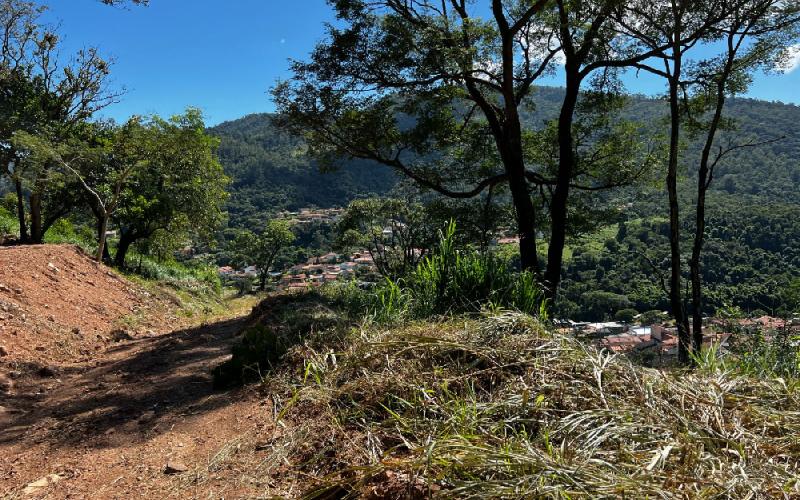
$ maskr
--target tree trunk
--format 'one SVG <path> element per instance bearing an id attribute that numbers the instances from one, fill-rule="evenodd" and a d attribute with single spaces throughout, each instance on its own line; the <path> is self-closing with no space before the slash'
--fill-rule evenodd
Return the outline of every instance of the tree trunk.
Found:
<path id="1" fill-rule="evenodd" d="M 566 242 L 566 238 L 568 219 L 568 205 L 569 191 L 575 162 L 574 141 L 572 130 L 574 116 L 580 91 L 580 80 L 577 74 L 577 68 L 567 67 L 567 88 L 558 123 L 559 163 L 556 185 L 550 205 L 551 217 L 551 236 L 549 244 L 546 277 L 546 283 L 551 295 L 550 299 L 554 299 L 560 284 L 563 261 L 563 253 Z"/>
<path id="2" fill-rule="evenodd" d="M 528 184 L 525 178 L 523 161 L 521 155 L 515 165 L 507 165 L 506 169 L 509 174 L 509 185 L 515 210 L 517 229 L 520 240 L 521 267 L 523 271 L 531 271 L 539 277 L 541 271 L 538 258 L 536 243 L 535 210 L 528 189 Z"/>
<path id="3" fill-rule="evenodd" d="M 505 168 L 515 210 L 517 229 L 520 241 L 521 270 L 534 272 L 540 278 L 541 274 L 536 245 L 536 230 L 535 211 L 528 188 L 522 145 L 522 133 L 516 93 L 514 88 L 515 74 L 514 58 L 516 43 L 513 32 L 509 27 L 499 2 L 493 4 L 492 9 L 500 27 L 502 42 L 502 95 L 504 102 L 504 117 L 495 125 L 494 138 Z"/>
<path id="4" fill-rule="evenodd" d="M 108 224 L 108 216 L 107 214 L 102 217 L 99 228 L 98 233 L 98 247 L 96 255 L 96 260 L 102 264 L 104 256 L 106 253 L 106 235 Z"/>
<path id="5" fill-rule="evenodd" d="M 31 219 L 30 234 L 30 242 L 34 244 L 41 244 L 43 241 L 42 214 L 41 209 L 42 209 L 41 194 L 37 192 L 31 192 L 29 199 L 29 203 Z"/>
<path id="6" fill-rule="evenodd" d="M 520 239 L 520 247 L 521 267 L 522 271 L 531 271 L 541 278 L 541 272 L 536 245 L 536 230 L 535 209 L 529 191 L 529 186 L 526 176 L 521 137 L 521 127 L 516 109 L 509 105 L 506 112 L 506 127 L 503 137 L 496 139 L 508 179 L 508 184 L 512 197 L 517 225 L 517 232 Z"/>
<path id="7" fill-rule="evenodd" d="M 27 243 L 30 241 L 26 219 L 24 196 L 21 180 L 16 180 L 14 181 L 17 197 L 17 211 L 19 224 L 20 242 Z"/>
<path id="8" fill-rule="evenodd" d="M 681 119 L 680 115 L 679 86 L 681 71 L 681 65 L 680 46 L 674 50 L 674 71 L 669 83 L 670 87 L 669 95 L 671 124 L 668 169 L 666 181 L 669 203 L 671 272 L 670 277 L 670 302 L 673 315 L 676 321 L 679 338 L 679 362 L 686 364 L 689 360 L 689 346 L 691 342 L 681 289 L 682 283 L 680 237 L 679 203 L 677 189 L 677 176 L 680 142 L 680 129 Z M 680 38 L 676 33 L 675 38 Z"/>
<path id="9" fill-rule="evenodd" d="M 90 199 L 90 207 L 93 214 L 95 216 L 96 222 L 97 240 L 100 241 L 101 235 L 106 233 L 108 228 L 108 220 L 111 218 L 106 219 L 104 227 L 103 208 L 98 205 L 96 199 Z M 106 237 L 103 249 L 102 262 L 109 263 L 112 261 L 109 250 Z"/>
<path id="10" fill-rule="evenodd" d="M 707 191 L 711 181 L 710 162 L 711 152 L 722 117 L 722 113 L 725 103 L 725 86 L 730 74 L 731 62 L 730 58 L 724 72 L 717 86 L 717 98 L 714 115 L 710 124 L 702 154 L 697 182 L 696 224 L 690 265 L 690 272 L 692 288 L 692 309 L 693 347 L 696 353 L 702 349 L 703 342 L 702 325 L 702 307 L 703 303 L 702 288 L 701 263 L 700 259 L 703 246 L 706 222 L 705 213 L 705 206 Z"/>
<path id="11" fill-rule="evenodd" d="M 135 242 L 136 238 L 133 237 L 130 233 L 122 232 L 120 235 L 120 239 L 114 261 L 116 267 L 122 268 L 125 266 L 125 262 L 126 256 L 131 244 Z"/>

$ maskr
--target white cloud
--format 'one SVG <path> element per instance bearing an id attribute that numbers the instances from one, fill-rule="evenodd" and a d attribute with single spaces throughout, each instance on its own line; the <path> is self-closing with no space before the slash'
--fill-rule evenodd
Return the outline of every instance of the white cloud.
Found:
<path id="1" fill-rule="evenodd" d="M 790 73 L 799 68 L 800 68 L 800 45 L 795 45 L 788 48 L 787 51 L 788 57 L 783 61 L 777 65 L 777 69 L 786 73 Z"/>
<path id="2" fill-rule="evenodd" d="M 286 39 L 285 38 L 281 38 L 280 40 L 280 44 L 284 44 L 286 43 Z"/>

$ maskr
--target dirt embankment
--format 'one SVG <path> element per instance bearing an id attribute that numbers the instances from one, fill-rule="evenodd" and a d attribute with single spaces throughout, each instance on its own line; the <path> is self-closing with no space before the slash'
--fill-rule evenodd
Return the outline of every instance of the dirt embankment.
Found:
<path id="1" fill-rule="evenodd" d="M 275 433 L 270 406 L 250 388 L 215 392 L 210 371 L 228 358 L 255 297 L 227 300 L 227 311 L 212 317 L 189 319 L 180 314 L 175 294 L 154 286 L 147 290 L 99 264 L 73 246 L 42 246 L 0 248 L 0 406 L 0 498 L 130 498 L 253 497 L 263 490 L 259 480 L 263 452 L 254 445 Z"/>
<path id="2" fill-rule="evenodd" d="M 36 363 L 41 365 L 71 363 L 86 360 L 109 343 L 131 334 L 125 331 L 146 328 L 146 319 L 157 305 L 147 291 L 133 284 L 110 269 L 95 262 L 77 247 L 69 245 L 40 245 L 34 246 L 0 247 L 0 362 Z"/>

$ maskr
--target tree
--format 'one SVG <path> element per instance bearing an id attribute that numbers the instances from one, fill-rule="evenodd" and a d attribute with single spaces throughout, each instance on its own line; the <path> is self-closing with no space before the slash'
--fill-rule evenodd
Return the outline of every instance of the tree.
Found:
<path id="1" fill-rule="evenodd" d="M 0 109 L 0 162 L 4 172 L 12 178 L 18 195 L 18 214 L 21 238 L 34 243 L 41 243 L 48 226 L 72 207 L 59 202 L 68 198 L 60 196 L 48 196 L 48 190 L 52 191 L 50 164 L 46 162 L 28 165 L 13 147 L 11 136 L 15 131 L 22 131 L 45 138 L 51 143 L 65 141 L 81 123 L 99 110 L 114 102 L 120 94 L 108 90 L 106 83 L 109 72 L 109 64 L 94 47 L 77 51 L 67 65 L 62 65 L 63 59 L 58 55 L 60 42 L 56 33 L 42 24 L 41 17 L 45 9 L 27 0 L 1 0 L 0 5 L 0 36 L 3 42 L 0 58 L 0 83 L 5 99 Z M 28 229 L 23 194 L 28 191 L 28 207 L 30 211 L 30 227 Z M 45 206 L 47 199 L 58 202 L 56 207 Z M 52 214 L 46 214 L 49 207 Z"/>
<path id="2" fill-rule="evenodd" d="M 266 223 L 262 232 L 258 234 L 243 229 L 235 238 L 232 243 L 232 251 L 235 263 L 242 266 L 254 265 L 258 268 L 259 278 L 259 287 L 261 291 L 265 290 L 269 271 L 278 253 L 293 242 L 295 238 L 287 222 L 278 220 L 271 220 Z"/>
<path id="3" fill-rule="evenodd" d="M 340 248 L 358 249 L 365 248 L 370 254 L 379 272 L 384 276 L 395 279 L 405 276 L 414 269 L 431 247 L 437 240 L 437 230 L 440 226 L 431 216 L 422 204 L 410 202 L 396 198 L 371 198 L 351 202 L 337 226 L 338 235 L 337 244 Z"/>
<path id="4" fill-rule="evenodd" d="M 115 213 L 122 199 L 123 189 L 130 189 L 129 182 L 138 169 L 146 168 L 147 162 L 143 155 L 142 133 L 146 132 L 136 116 L 120 127 L 103 127 L 99 125 L 87 125 L 83 127 L 90 137 L 85 139 L 74 138 L 66 143 L 52 144 L 41 138 L 21 131 L 15 133 L 13 143 L 18 149 L 27 153 L 26 161 L 36 160 L 38 164 L 50 164 L 76 179 L 89 198 L 89 204 L 98 220 L 98 244 L 96 259 L 100 263 L 107 254 L 106 235 L 110 219 Z"/>
<path id="5" fill-rule="evenodd" d="M 800 278 L 796 278 L 789 283 L 788 283 L 783 291 L 783 298 L 786 315 L 789 316 L 800 313 Z"/>
<path id="6" fill-rule="evenodd" d="M 617 311 L 614 316 L 615 321 L 629 324 L 634 322 L 635 319 L 639 314 L 637 310 L 632 308 L 625 308 Z"/>
<path id="7" fill-rule="evenodd" d="M 678 174 L 681 157 L 681 144 L 687 113 L 687 96 L 696 64 L 690 57 L 691 51 L 697 47 L 710 46 L 720 42 L 728 46 L 727 54 L 731 55 L 730 43 L 736 45 L 738 36 L 743 35 L 740 44 L 749 37 L 741 32 L 754 14 L 762 9 L 764 0 L 709 0 L 701 1 L 671 0 L 661 3 L 642 1 L 625 2 L 616 19 L 620 35 L 636 40 L 647 49 L 659 48 L 653 61 L 641 61 L 636 67 L 662 77 L 666 81 L 670 132 L 666 179 L 669 202 L 670 236 L 670 259 L 669 294 L 672 312 L 676 320 L 679 336 L 679 361 L 689 362 L 689 352 L 692 341 L 683 293 L 680 208 L 678 193 Z M 694 252 L 698 253 L 698 258 L 693 262 L 697 293 L 699 294 L 699 254 L 702 244 L 702 236 L 695 239 Z M 695 323 L 696 335 L 700 336 L 701 321 L 699 296 L 698 294 Z M 707 167 L 700 177 L 705 177 L 708 172 L 708 162 L 701 160 Z M 786 2 L 772 2 L 776 8 L 780 4 L 791 8 Z M 710 145 L 714 143 L 715 130 L 710 136 Z M 701 206 L 698 218 L 705 218 Z M 728 89 L 727 77 L 721 88 Z M 704 222 L 700 222 L 698 230 L 704 230 Z"/>
<path id="8" fill-rule="evenodd" d="M 703 343 L 702 323 L 703 303 L 703 290 L 701 270 L 701 254 L 705 240 L 707 192 L 714 178 L 715 168 L 734 150 L 756 146 L 760 142 L 727 141 L 726 145 L 718 142 L 718 135 L 731 125 L 724 122 L 723 113 L 728 98 L 744 92 L 748 87 L 754 71 L 760 68 L 771 70 L 787 55 L 787 50 L 800 35 L 800 5 L 791 5 L 782 0 L 754 0 L 738 6 L 717 29 L 724 49 L 715 57 L 701 61 L 690 75 L 689 81 L 683 83 L 684 94 L 695 93 L 688 109 L 688 124 L 705 137 L 697 177 L 695 212 L 695 227 L 690 264 L 692 329 L 693 333 L 693 350 L 700 351 Z M 707 120 L 702 119 L 708 114 L 712 116 Z"/>
<path id="9" fill-rule="evenodd" d="M 154 116 L 142 121 L 135 149 L 141 160 L 146 163 L 146 168 L 136 169 L 128 179 L 127 187 L 122 190 L 120 201 L 112 219 L 120 227 L 120 238 L 114 260 L 117 266 L 124 267 L 127 251 L 133 243 L 150 237 L 159 230 L 168 231 L 174 235 L 190 233 L 203 238 L 209 237 L 224 218 L 223 206 L 227 196 L 225 189 L 229 181 L 225 175 L 215 153 L 219 141 L 206 134 L 202 115 L 197 109 L 189 109 L 184 114 L 174 116 L 167 120 Z"/>
<path id="10" fill-rule="evenodd" d="M 283 125 L 307 137 L 310 150 L 324 168 L 332 168 L 342 158 L 369 160 L 389 166 L 428 189 L 457 200 L 474 198 L 495 186 L 506 185 L 514 207 L 523 269 L 535 271 L 547 282 L 548 295 L 554 296 L 559 285 L 568 221 L 569 188 L 596 190 L 620 184 L 606 182 L 597 171 L 614 163 L 616 173 L 627 172 L 627 163 L 612 162 L 610 158 L 636 158 L 630 152 L 609 154 L 613 140 L 599 146 L 595 139 L 583 143 L 583 156 L 571 135 L 582 81 L 603 67 L 631 65 L 659 49 L 633 54 L 613 44 L 613 32 L 601 29 L 617 2 L 562 2 L 517 0 L 509 1 L 493 0 L 486 20 L 477 6 L 458 0 L 439 2 L 417 2 L 344 0 L 333 3 L 342 28 L 330 26 L 328 39 L 317 46 L 309 62 L 296 62 L 293 66 L 294 77 L 273 89 Z M 559 146 L 555 171 L 549 171 L 547 162 L 537 170 L 534 157 L 543 145 L 540 134 L 530 134 L 523 122 L 523 112 L 533 106 L 533 84 L 543 75 L 551 72 L 558 54 L 567 54 L 568 93 L 555 131 Z M 551 222 L 551 239 L 546 273 L 542 273 L 537 254 L 537 208 L 530 197 L 533 190 L 547 196 Z M 598 95 L 606 94 L 608 77 L 597 80 Z M 634 148 L 639 141 L 631 140 L 625 146 Z"/>

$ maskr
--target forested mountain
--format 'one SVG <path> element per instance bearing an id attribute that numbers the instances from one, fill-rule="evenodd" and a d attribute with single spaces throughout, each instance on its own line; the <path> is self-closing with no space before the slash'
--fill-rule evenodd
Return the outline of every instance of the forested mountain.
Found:
<path id="1" fill-rule="evenodd" d="M 276 128 L 268 114 L 253 114 L 232 122 L 227 122 L 210 129 L 210 133 L 222 139 L 219 154 L 226 172 L 232 179 L 231 196 L 228 205 L 231 226 L 244 226 L 257 225 L 266 214 L 285 209 L 295 210 L 302 207 L 315 206 L 325 208 L 345 205 L 352 199 L 370 194 L 381 195 L 389 191 L 397 180 L 396 175 L 386 167 L 359 161 L 350 162 L 343 168 L 335 172 L 323 173 L 305 156 L 305 147 L 301 141 Z"/>
<path id="2" fill-rule="evenodd" d="M 778 202 L 768 203 L 765 197 L 716 193 L 710 200 L 707 239 L 702 259 L 704 280 L 707 284 L 707 312 L 711 314 L 720 307 L 736 305 L 747 312 L 761 311 L 771 314 L 783 314 L 784 294 L 788 284 L 800 274 L 800 205 Z M 665 217 L 654 216 L 642 218 L 634 213 L 623 214 L 618 223 L 573 244 L 566 268 L 559 313 L 572 318 L 590 320 L 612 318 L 616 311 L 632 307 L 641 312 L 652 309 L 669 310 L 669 303 L 661 285 L 661 277 L 667 277 L 669 265 L 669 224 Z M 690 248 L 687 229 L 692 228 L 691 213 L 684 216 L 684 248 Z"/>
<path id="3" fill-rule="evenodd" d="M 710 195 L 708 240 L 704 257 L 704 275 L 709 287 L 708 303 L 710 312 L 725 304 L 736 304 L 748 310 L 760 309 L 774 313 L 780 307 L 782 288 L 794 277 L 800 275 L 800 163 L 800 106 L 746 99 L 734 99 L 727 110 L 735 125 L 735 133 L 722 134 L 722 144 L 748 145 L 732 151 L 718 167 Z M 257 226 L 268 214 L 285 208 L 344 206 L 355 198 L 389 193 L 399 177 L 385 167 L 364 162 L 347 162 L 338 172 L 322 173 L 305 156 L 303 143 L 275 127 L 269 114 L 256 114 L 215 127 L 209 131 L 221 139 L 220 156 L 227 174 L 233 178 L 231 198 L 228 205 L 231 226 Z M 653 308 L 668 309 L 667 296 L 661 288 L 659 274 L 668 270 L 668 248 L 665 193 L 660 186 L 645 185 L 595 195 L 598 204 L 631 205 L 604 229 L 570 243 L 559 313 L 577 318 L 592 319 L 611 315 L 621 308 L 632 307 L 641 311 Z M 632 95 L 625 115 L 652 128 L 654 135 L 665 129 L 666 106 L 662 101 Z M 556 116 L 563 94 L 561 88 L 538 88 L 535 109 L 529 112 L 525 120 L 535 127 Z M 688 143 L 683 158 L 683 197 L 690 202 L 700 145 Z M 691 213 L 683 213 L 686 237 L 693 226 Z"/>
<path id="4" fill-rule="evenodd" d="M 347 162 L 344 168 L 332 173 L 321 173 L 305 155 L 303 142 L 274 127 L 269 114 L 254 114 L 213 127 L 209 132 L 221 139 L 220 157 L 227 174 L 233 179 L 231 198 L 228 205 L 231 216 L 231 224 L 239 226 L 258 219 L 265 213 L 308 206 L 328 207 L 345 205 L 352 199 L 370 194 L 386 194 L 394 185 L 398 177 L 384 166 L 358 161 Z M 800 163 L 800 106 L 739 98 L 732 100 L 728 109 L 729 117 L 736 120 L 737 132 L 729 135 L 734 144 L 764 143 L 757 146 L 739 149 L 729 154 L 719 168 L 712 189 L 730 194 L 765 195 L 765 201 L 800 202 Z M 651 126 L 656 133 L 667 128 L 662 122 L 667 112 L 665 102 L 633 95 L 626 113 L 630 118 Z M 537 90 L 536 107 L 525 119 L 536 127 L 556 116 L 563 94 L 561 89 L 544 87 Z M 685 164 L 684 172 L 694 171 L 694 164 Z M 689 153 L 698 149 L 698 145 L 689 145 Z M 697 155 L 687 154 L 686 158 L 697 158 Z"/>

